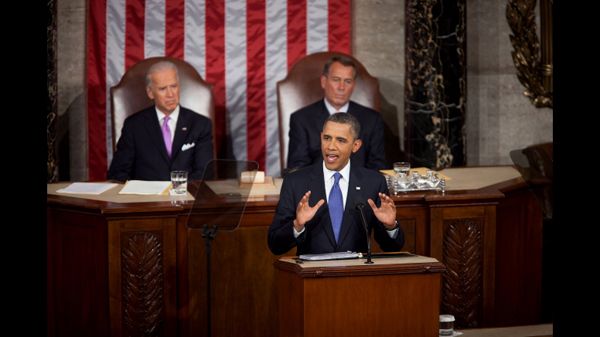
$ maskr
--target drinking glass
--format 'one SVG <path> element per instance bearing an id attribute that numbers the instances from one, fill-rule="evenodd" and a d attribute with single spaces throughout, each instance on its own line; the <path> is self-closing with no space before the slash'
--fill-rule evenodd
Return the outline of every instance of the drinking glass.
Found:
<path id="1" fill-rule="evenodd" d="M 171 172 L 172 193 L 176 195 L 183 195 L 187 193 L 187 176 L 188 176 L 186 171 L 177 170 Z"/>
<path id="2" fill-rule="evenodd" d="M 394 172 L 397 174 L 404 173 L 402 174 L 408 175 L 411 166 L 409 162 L 394 162 L 393 165 Z"/>

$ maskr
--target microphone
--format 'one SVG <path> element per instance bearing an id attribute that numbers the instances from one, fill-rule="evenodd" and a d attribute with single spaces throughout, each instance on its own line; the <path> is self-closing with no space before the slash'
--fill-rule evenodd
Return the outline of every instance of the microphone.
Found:
<path id="1" fill-rule="evenodd" d="M 367 242 L 367 260 L 364 264 L 372 264 L 373 262 L 371 259 L 371 246 L 370 237 L 369 233 L 366 219 L 363 210 L 366 204 L 362 203 L 357 203 L 355 207 L 359 212 L 360 214 L 362 224 L 365 231 Z"/>

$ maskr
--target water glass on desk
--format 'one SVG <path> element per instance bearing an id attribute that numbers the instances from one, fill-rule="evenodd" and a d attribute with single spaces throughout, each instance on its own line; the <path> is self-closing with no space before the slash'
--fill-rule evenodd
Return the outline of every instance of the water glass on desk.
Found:
<path id="1" fill-rule="evenodd" d="M 411 166 L 409 162 L 394 162 L 393 165 L 393 169 L 396 175 L 400 174 L 398 173 L 403 173 L 408 176 L 410 169 Z"/>
<path id="2" fill-rule="evenodd" d="M 185 195 L 187 192 L 187 180 L 188 176 L 187 171 L 177 170 L 171 172 L 172 194 L 177 195 Z"/>

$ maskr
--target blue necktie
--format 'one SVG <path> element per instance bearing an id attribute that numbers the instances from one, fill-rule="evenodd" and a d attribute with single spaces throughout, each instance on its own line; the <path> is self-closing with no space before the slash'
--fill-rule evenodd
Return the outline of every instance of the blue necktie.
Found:
<path id="1" fill-rule="evenodd" d="M 344 209 L 343 208 L 343 202 L 341 190 L 339 185 L 339 181 L 342 176 L 338 171 L 334 175 L 335 180 L 330 192 L 328 204 L 330 217 L 335 238 L 336 242 L 338 241 L 339 237 Z"/>

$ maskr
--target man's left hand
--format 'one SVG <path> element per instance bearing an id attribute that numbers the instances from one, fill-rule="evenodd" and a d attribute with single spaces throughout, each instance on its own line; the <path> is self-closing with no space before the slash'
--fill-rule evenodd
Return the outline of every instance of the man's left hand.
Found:
<path id="1" fill-rule="evenodd" d="M 377 207 L 374 201 L 370 198 L 367 200 L 375 215 L 378 220 L 389 230 L 393 229 L 395 227 L 396 213 L 396 208 L 393 200 L 388 196 L 383 193 L 378 193 L 381 200 L 381 206 Z"/>

